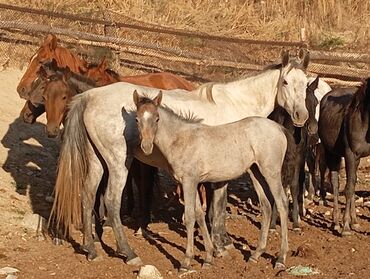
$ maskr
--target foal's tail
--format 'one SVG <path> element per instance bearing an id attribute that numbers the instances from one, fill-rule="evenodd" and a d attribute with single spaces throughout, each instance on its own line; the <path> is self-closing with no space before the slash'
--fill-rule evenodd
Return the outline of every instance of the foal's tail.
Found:
<path id="1" fill-rule="evenodd" d="M 72 224 L 80 227 L 82 214 L 81 205 L 81 193 L 84 180 L 87 174 L 88 168 L 87 148 L 88 138 L 83 119 L 83 114 L 86 107 L 86 99 L 82 93 L 74 97 L 72 103 L 70 104 L 63 135 L 63 140 L 60 153 L 58 165 L 58 171 L 55 188 L 55 198 L 49 220 L 49 226 L 51 219 L 56 226 L 56 229 L 63 228 L 65 236 Z"/>
<path id="2" fill-rule="evenodd" d="M 287 139 L 287 148 L 282 168 L 282 182 L 284 187 L 288 187 L 286 186 L 291 183 L 293 177 L 296 164 L 295 165 L 296 157 L 296 144 L 293 135 L 286 129 L 282 127 L 282 129 Z"/>

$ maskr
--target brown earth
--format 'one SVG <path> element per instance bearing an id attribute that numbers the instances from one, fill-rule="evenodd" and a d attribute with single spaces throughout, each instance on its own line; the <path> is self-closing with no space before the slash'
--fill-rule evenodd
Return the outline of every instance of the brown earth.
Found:
<path id="1" fill-rule="evenodd" d="M 0 268 L 10 266 L 19 269 L 18 278 L 135 278 L 138 268 L 127 266 L 122 259 L 114 255 L 115 243 L 111 228 L 105 228 L 104 237 L 104 245 L 97 244 L 100 257 L 100 261 L 88 262 L 80 251 L 81 235 L 77 232 L 73 235 L 75 243 L 55 246 L 49 238 L 36 237 L 36 232 L 25 226 L 24 221 L 34 212 L 46 217 L 51 204 L 44 200 L 51 192 L 55 177 L 55 168 L 59 141 L 45 137 L 44 126 L 45 118 L 30 126 L 17 119 L 24 102 L 18 96 L 15 89 L 21 75 L 21 70 L 7 69 L 0 73 L 0 95 L 1 99 L 0 128 L 1 145 L 0 150 L 0 225 Z M 329 196 L 329 206 L 310 205 L 309 217 L 302 222 L 302 233 L 289 232 L 290 251 L 287 260 L 287 266 L 306 265 L 317 268 L 321 273 L 314 278 L 370 278 L 370 209 L 362 204 L 358 206 L 358 215 L 361 228 L 353 236 L 342 238 L 330 229 L 332 201 Z M 274 233 L 269 236 L 268 249 L 257 264 L 246 263 L 251 250 L 255 249 L 258 240 L 261 216 L 253 195 L 250 190 L 240 189 L 240 181 L 231 187 L 229 201 L 229 215 L 227 226 L 236 248 L 230 251 L 230 257 L 215 260 L 215 265 L 206 271 L 200 268 L 205 255 L 201 237 L 196 237 L 194 268 L 197 272 L 186 276 L 186 278 L 255 278 L 294 277 L 286 272 L 279 272 L 273 269 L 273 261 L 279 249 L 279 233 Z M 149 226 L 153 234 L 149 239 L 135 236 L 132 228 L 124 228 L 130 243 L 145 264 L 154 264 L 165 278 L 178 278 L 177 268 L 185 250 L 185 227 L 179 222 L 181 215 L 178 204 L 170 198 L 173 184 L 168 179 L 162 179 L 161 188 L 156 194 L 154 210 L 154 222 Z M 360 170 L 356 193 L 366 201 L 370 200 L 369 177 L 366 158 Z M 253 204 L 247 203 L 247 197 L 252 197 Z M 344 199 L 341 195 L 342 207 Z"/>

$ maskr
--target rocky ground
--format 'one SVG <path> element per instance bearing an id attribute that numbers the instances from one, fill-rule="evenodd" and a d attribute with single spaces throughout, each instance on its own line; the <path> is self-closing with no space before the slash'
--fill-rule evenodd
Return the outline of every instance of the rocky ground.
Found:
<path id="1" fill-rule="evenodd" d="M 24 103 L 17 94 L 15 89 L 22 72 L 14 69 L 6 69 L 0 73 L 0 95 L 1 101 L 0 112 L 0 213 L 0 278 L 10 278 L 11 270 L 3 270 L 4 266 L 15 268 L 19 271 L 12 273 L 19 278 L 133 278 L 137 276 L 138 268 L 125 265 L 122 259 L 114 254 L 115 243 L 112 231 L 109 227 L 104 229 L 103 244 L 97 243 L 100 261 L 88 262 L 80 248 L 81 236 L 77 231 L 73 235 L 74 241 L 60 246 L 54 245 L 49 237 L 35 234 L 42 216 L 47 217 L 51 205 L 49 198 L 54 183 L 59 143 L 58 139 L 48 139 L 45 135 L 44 128 L 45 118 L 32 125 L 23 123 L 17 118 Z M 359 198 L 357 209 L 361 228 L 352 236 L 343 238 L 331 230 L 331 216 L 332 200 L 330 196 L 328 207 L 315 204 L 309 205 L 308 216 L 302 223 L 302 232 L 298 233 L 289 230 L 289 240 L 290 250 L 287 262 L 288 267 L 304 265 L 320 272 L 312 278 L 370 278 L 370 240 L 370 210 L 369 205 L 370 193 L 368 165 L 365 159 L 360 170 L 356 193 Z M 286 271 L 273 270 L 273 262 L 280 246 L 279 233 L 270 233 L 267 251 L 257 264 L 246 263 L 251 250 L 255 249 L 258 240 L 261 216 L 252 191 L 240 186 L 240 181 L 230 188 L 227 226 L 235 246 L 228 257 L 215 260 L 215 264 L 211 269 L 203 270 L 201 264 L 205 254 L 201 236 L 196 236 L 194 268 L 196 271 L 185 278 L 253 278 L 294 277 Z M 179 263 L 183 256 L 186 240 L 185 228 L 181 223 L 181 208 L 175 199 L 171 199 L 174 186 L 171 181 L 162 177 L 160 189 L 156 189 L 156 193 L 153 213 L 155 221 L 149 226 L 152 233 L 150 237 L 135 236 L 131 220 L 127 220 L 124 230 L 132 246 L 145 263 L 156 266 L 164 278 L 177 278 Z M 339 199 L 343 208 L 344 196 Z M 343 173 L 341 180 L 343 186 Z"/>

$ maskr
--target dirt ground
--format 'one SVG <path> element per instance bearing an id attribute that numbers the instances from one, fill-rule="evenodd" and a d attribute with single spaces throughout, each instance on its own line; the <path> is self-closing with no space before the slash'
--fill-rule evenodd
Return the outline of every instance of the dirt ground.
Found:
<path id="1" fill-rule="evenodd" d="M 24 103 L 19 97 L 15 89 L 21 76 L 21 70 L 7 69 L 0 73 L 0 97 L 2 101 L 0 109 L 0 165 L 0 268 L 7 266 L 19 269 L 18 278 L 135 278 L 138 268 L 127 266 L 122 259 L 114 254 L 115 242 L 111 228 L 105 228 L 103 238 L 104 244 L 97 244 L 100 260 L 89 263 L 79 248 L 81 236 L 78 232 L 73 235 L 75 242 L 57 246 L 53 244 L 50 238 L 36 237 L 36 233 L 29 225 L 30 213 L 36 213 L 47 218 L 51 204 L 45 200 L 51 192 L 54 183 L 59 142 L 58 139 L 47 139 L 44 130 L 45 117 L 32 125 L 23 123 L 17 118 Z M 321 274 L 312 276 L 318 278 L 370 278 L 370 208 L 359 202 L 358 207 L 358 216 L 361 227 L 353 236 L 342 238 L 331 230 L 331 216 L 332 200 L 329 196 L 329 206 L 310 205 L 308 217 L 302 222 L 302 233 L 289 232 L 290 251 L 287 260 L 287 267 L 302 265 L 317 268 Z M 196 272 L 188 275 L 184 278 L 254 278 L 293 277 L 284 271 L 273 270 L 273 261 L 279 250 L 280 240 L 278 232 L 270 234 L 267 251 L 257 264 L 246 263 L 251 250 L 255 249 L 258 240 L 261 216 L 252 192 L 243 186 L 240 181 L 231 186 L 229 199 L 227 227 L 235 246 L 228 257 L 215 260 L 215 264 L 211 269 L 201 270 L 201 263 L 205 255 L 201 237 L 196 237 L 194 268 Z M 130 226 L 123 228 L 130 243 L 145 264 L 154 264 L 165 278 L 178 278 L 177 269 L 185 251 L 186 236 L 184 227 L 179 221 L 181 217 L 180 208 L 174 200 L 169 199 L 173 185 L 166 179 L 162 179 L 162 187 L 157 192 L 153 210 L 154 222 L 149 226 L 153 236 L 147 239 L 139 236 L 134 236 L 134 230 Z M 367 163 L 366 158 L 359 174 L 356 194 L 367 202 L 370 198 L 370 176 L 366 167 Z M 247 202 L 248 197 L 252 198 L 253 203 Z M 342 209 L 344 199 L 341 195 Z M 341 181 L 343 186 L 343 173 Z"/>

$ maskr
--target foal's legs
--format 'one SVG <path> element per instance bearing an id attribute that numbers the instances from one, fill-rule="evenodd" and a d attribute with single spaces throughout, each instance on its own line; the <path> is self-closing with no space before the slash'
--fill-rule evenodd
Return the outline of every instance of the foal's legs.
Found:
<path id="1" fill-rule="evenodd" d="M 352 151 L 348 147 L 345 152 L 346 174 L 346 184 L 345 189 L 346 203 L 345 212 L 343 218 L 343 227 L 342 236 L 351 235 L 350 222 L 351 220 L 351 225 L 354 229 L 359 226 L 357 222 L 355 208 L 355 203 L 354 194 L 355 186 L 357 178 L 357 170 L 360 160 L 360 159 L 355 157 Z"/>
<path id="2" fill-rule="evenodd" d="M 84 245 L 83 248 L 87 251 L 88 255 L 88 260 L 92 260 L 97 257 L 97 253 L 95 248 L 93 236 L 92 231 L 92 211 L 94 206 L 97 190 L 103 174 L 103 169 L 102 165 L 97 156 L 93 150 L 91 145 L 92 144 L 88 143 L 89 148 L 88 152 L 89 156 L 89 170 L 84 185 L 84 189 L 82 193 L 83 225 L 84 232 L 83 237 L 83 241 Z"/>
<path id="3" fill-rule="evenodd" d="M 191 269 L 191 260 L 194 255 L 194 229 L 195 221 L 196 219 L 201 230 L 203 236 L 205 248 L 207 253 L 205 264 L 212 264 L 212 259 L 213 247 L 212 242 L 210 238 L 206 224 L 205 219 L 204 213 L 201 206 L 199 195 L 197 191 L 197 183 L 189 179 L 183 179 L 182 183 L 183 187 L 184 198 L 185 208 L 185 223 L 187 231 L 187 245 L 185 257 L 181 265 L 180 270 L 186 271 Z"/>
<path id="4" fill-rule="evenodd" d="M 270 222 L 271 218 L 271 205 L 265 193 L 263 188 L 268 186 L 263 176 L 256 165 L 252 165 L 249 172 L 252 181 L 256 192 L 258 196 L 261 207 L 262 215 L 262 221 L 259 241 L 255 251 L 254 251 L 248 261 L 258 262 L 257 261 L 264 251 L 265 251 L 267 242 L 269 227 Z"/>

